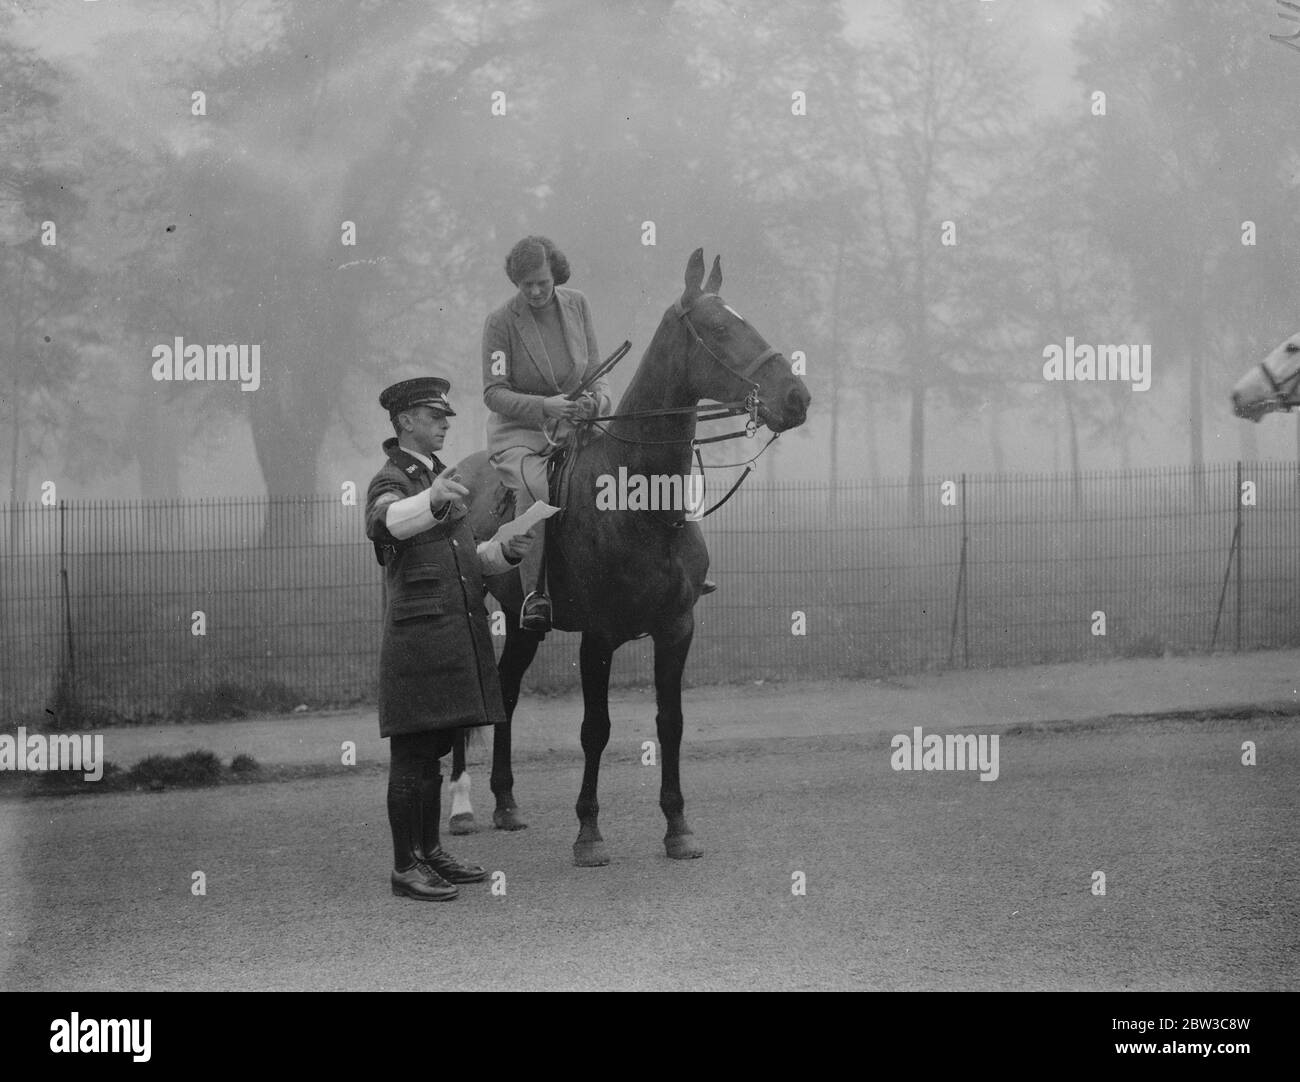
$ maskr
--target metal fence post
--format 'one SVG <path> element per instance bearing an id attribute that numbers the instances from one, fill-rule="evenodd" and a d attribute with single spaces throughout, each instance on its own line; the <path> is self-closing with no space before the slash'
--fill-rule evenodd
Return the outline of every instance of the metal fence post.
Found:
<path id="1" fill-rule="evenodd" d="M 56 725 L 61 723 L 76 711 L 76 665 L 70 603 L 70 588 L 67 564 L 66 529 L 67 501 L 58 501 L 59 519 L 60 578 L 63 605 L 65 654 L 57 697 Z"/>
<path id="2" fill-rule="evenodd" d="M 1241 463 L 1237 462 L 1236 489 L 1234 493 L 1235 523 L 1217 605 L 1209 650 L 1213 651 L 1217 643 L 1217 636 L 1222 616 L 1228 583 L 1236 561 L 1237 578 L 1236 583 L 1236 637 L 1234 650 L 1240 650 L 1241 604 L 1241 544 L 1242 532 L 1241 491 Z"/>
<path id="3" fill-rule="evenodd" d="M 1244 540 L 1244 523 L 1242 507 L 1242 462 L 1238 460 L 1236 466 L 1236 486 L 1234 494 L 1236 521 L 1237 548 L 1235 612 L 1236 620 L 1234 651 L 1239 653 L 1241 646 L 1243 587 Z"/>
<path id="4" fill-rule="evenodd" d="M 950 647 L 948 661 L 950 668 L 954 661 L 958 618 L 960 613 L 962 624 L 963 646 L 963 666 L 969 668 L 969 641 L 967 597 L 967 558 L 968 542 L 966 508 L 966 476 L 963 472 L 961 476 L 960 500 L 961 504 L 961 540 L 958 575 L 952 620 L 950 630 Z"/>

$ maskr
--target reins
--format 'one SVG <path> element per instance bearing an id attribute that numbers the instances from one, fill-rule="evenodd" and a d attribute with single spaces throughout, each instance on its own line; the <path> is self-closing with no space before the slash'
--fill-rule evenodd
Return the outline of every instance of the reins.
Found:
<path id="1" fill-rule="evenodd" d="M 767 441 L 750 459 L 742 463 L 716 464 L 712 468 L 735 468 L 743 465 L 746 469 L 718 502 L 697 517 L 701 519 L 716 511 L 732 497 L 753 470 L 755 462 L 777 438 L 780 433 L 772 432 Z M 707 477 L 706 468 L 699 451 L 699 444 L 712 440 L 694 441 L 693 448 L 704 486 L 701 496 L 701 504 L 707 495 Z M 712 437 L 713 440 L 729 437 Z"/>
<path id="2" fill-rule="evenodd" d="M 704 438 L 692 437 L 689 442 L 704 483 L 701 503 L 707 495 L 707 469 L 714 469 L 746 467 L 744 471 L 717 503 L 695 518 L 702 519 L 720 508 L 733 496 L 754 469 L 754 464 L 776 439 L 780 433 L 772 432 L 763 446 L 749 459 L 734 463 L 704 464 L 699 448 L 703 445 L 746 436 L 752 438 L 756 431 L 748 423 L 745 430 Z M 603 434 L 621 442 L 637 445 L 671 445 L 685 443 L 684 439 L 657 441 L 634 440 L 625 438 L 611 432 L 603 425 L 595 422 L 613 419 L 612 417 L 587 419 L 579 423 L 587 424 L 599 429 Z M 709 417 L 700 416 L 699 420 L 712 420 L 737 415 L 729 412 Z M 644 411 L 651 415 L 681 411 Z M 639 416 L 639 413 L 616 415 L 619 419 L 627 417 Z M 680 526 L 682 522 L 673 522 L 673 526 Z"/>
<path id="3" fill-rule="evenodd" d="M 736 463 L 704 465 L 699 448 L 704 445 L 742 437 L 753 438 L 759 426 L 758 385 L 751 377 L 767 360 L 781 353 L 772 347 L 761 352 L 739 371 L 732 368 L 708 346 L 689 319 L 689 310 L 678 298 L 672 308 L 694 340 L 691 350 L 702 349 L 717 364 L 751 388 L 743 401 L 640 410 L 580 419 L 570 423 L 595 427 L 607 436 L 625 444 L 637 446 L 663 446 L 689 443 L 704 482 L 701 504 L 707 491 L 707 469 L 746 467 L 744 471 L 717 503 L 693 519 L 702 519 L 720 508 L 733 496 L 754 469 L 754 464 L 780 434 L 773 432 L 765 444 L 748 460 Z M 606 424 L 618 420 L 635 420 L 694 414 L 698 423 L 745 415 L 748 419 L 743 430 L 703 438 L 694 436 L 667 440 L 647 440 L 621 436 L 611 431 Z M 600 366 L 599 374 L 606 374 L 626 353 L 630 343 L 625 342 L 616 355 Z"/>
<path id="4" fill-rule="evenodd" d="M 693 444 L 709 443 L 744 436 L 752 436 L 757 429 L 757 398 L 752 396 L 743 403 L 723 403 L 633 411 L 576 420 L 572 423 L 579 425 L 592 425 L 610 437 L 626 444 L 642 446 L 659 446 L 680 444 L 689 441 Z M 668 440 L 648 440 L 621 436 L 610 431 L 606 426 L 608 422 L 619 420 L 632 420 L 691 413 L 697 414 L 697 421 L 704 422 L 745 415 L 750 417 L 745 430 L 707 438 L 682 437 Z M 706 415 L 705 410 L 718 410 Z"/>

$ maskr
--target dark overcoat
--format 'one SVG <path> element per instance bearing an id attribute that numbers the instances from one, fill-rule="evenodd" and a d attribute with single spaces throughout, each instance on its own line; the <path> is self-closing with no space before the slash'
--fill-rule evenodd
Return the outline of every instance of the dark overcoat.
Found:
<path id="1" fill-rule="evenodd" d="M 434 474 L 390 438 L 383 445 L 389 460 L 370 482 L 366 504 L 366 531 L 384 568 L 387 591 L 380 659 L 378 715 L 381 736 L 503 723 L 506 719 L 483 597 L 484 591 L 475 540 L 466 518 L 441 523 L 401 541 L 392 536 L 384 523 L 389 503 L 427 490 L 444 465 L 434 458 Z"/>

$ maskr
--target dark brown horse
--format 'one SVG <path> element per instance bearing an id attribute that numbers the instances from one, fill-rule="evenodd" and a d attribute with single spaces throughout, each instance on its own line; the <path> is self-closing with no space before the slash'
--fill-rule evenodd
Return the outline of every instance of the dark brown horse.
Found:
<path id="1" fill-rule="evenodd" d="M 561 496 L 563 512 L 548 521 L 548 581 L 557 629 L 581 632 L 580 662 L 584 701 L 581 741 L 586 764 L 576 810 L 580 825 L 573 858 L 579 866 L 606 865 L 608 857 L 598 825 L 597 785 L 600 759 L 609 737 L 608 693 L 612 656 L 621 644 L 648 634 L 654 640 L 658 736 L 662 761 L 660 805 L 667 820 L 667 856 L 682 860 L 703 855 L 686 822 L 678 772 L 682 732 L 681 681 L 694 630 L 693 612 L 710 562 L 700 527 L 678 510 L 601 509 L 595 495 L 625 468 L 628 477 L 660 478 L 689 476 L 698 405 L 703 400 L 732 403 L 750 400 L 758 420 L 777 433 L 803 424 L 811 397 L 782 354 L 770 348 L 758 331 L 716 296 L 723 275 L 717 258 L 705 283 L 703 252 L 697 249 L 687 262 L 684 294 L 665 314 L 612 421 L 590 425 L 574 451 Z M 507 639 L 498 665 L 508 718 L 513 715 L 523 675 L 536 654 L 538 636 L 517 629 L 522 595 L 517 572 L 486 580 L 506 614 Z M 503 517 L 502 490 L 482 451 L 459 464 L 459 472 L 472 493 L 471 523 L 479 539 L 491 536 Z M 495 727 L 491 787 L 497 802 L 493 824 L 505 830 L 525 826 L 514 800 L 509 723 Z"/>

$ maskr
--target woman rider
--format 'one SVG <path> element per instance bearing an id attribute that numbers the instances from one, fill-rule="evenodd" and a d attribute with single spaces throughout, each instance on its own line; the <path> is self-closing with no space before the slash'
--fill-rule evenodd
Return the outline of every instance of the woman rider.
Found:
<path id="1" fill-rule="evenodd" d="M 546 455 L 571 437 L 573 420 L 612 412 L 606 380 L 598 379 L 575 402 L 566 397 L 601 364 L 588 302 L 580 291 L 563 287 L 571 275 L 568 260 L 547 237 L 529 236 L 518 242 L 506 258 L 505 271 L 518 293 L 487 317 L 482 338 L 484 401 L 490 411 L 487 427 L 489 459 L 514 495 L 517 515 L 538 499 L 547 500 Z M 551 604 L 539 575 L 545 540 L 532 546 L 520 569 L 526 595 L 520 621 L 522 629 L 543 632 L 551 627 Z"/>

